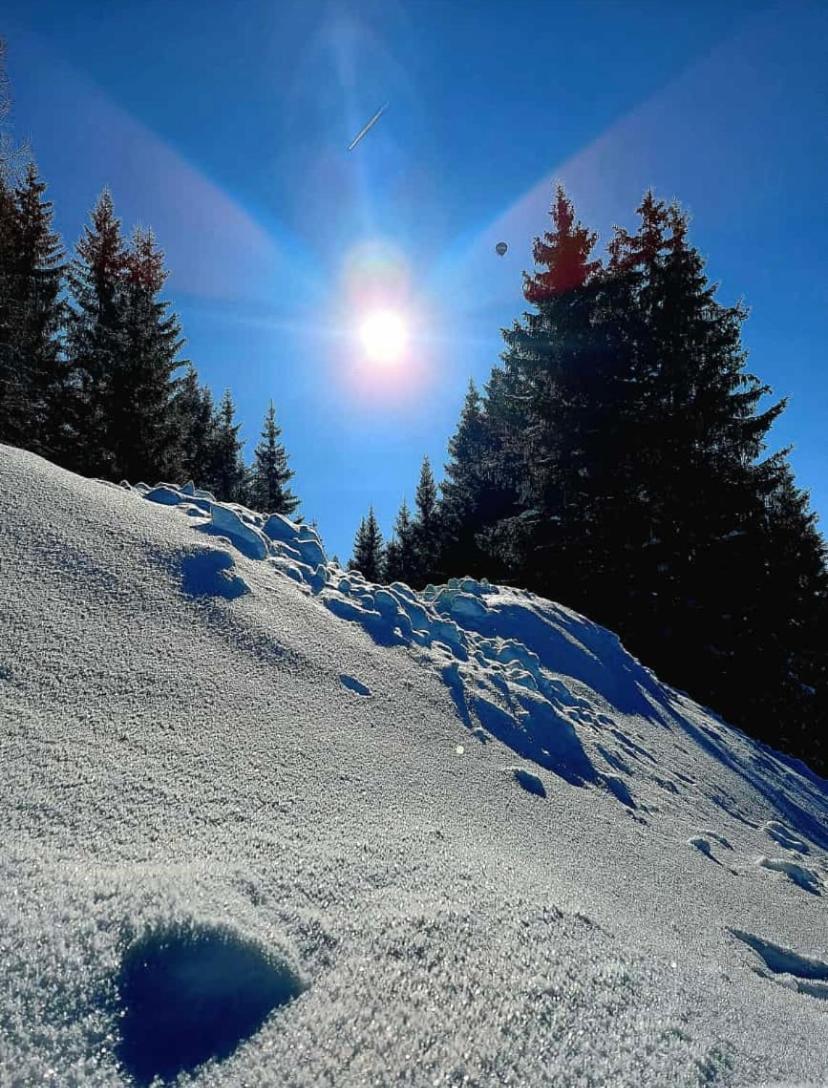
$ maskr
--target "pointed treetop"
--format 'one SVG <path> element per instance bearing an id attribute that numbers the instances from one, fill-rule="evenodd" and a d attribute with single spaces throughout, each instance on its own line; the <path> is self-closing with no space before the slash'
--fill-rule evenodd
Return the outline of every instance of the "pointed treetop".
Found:
<path id="1" fill-rule="evenodd" d="M 536 304 L 544 302 L 582 287 L 601 267 L 600 261 L 590 261 L 590 256 L 598 237 L 576 220 L 573 206 L 560 183 L 556 189 L 550 214 L 555 228 L 534 241 L 533 254 L 536 264 L 543 266 L 547 270 L 525 276 L 524 293 L 528 301 Z"/>

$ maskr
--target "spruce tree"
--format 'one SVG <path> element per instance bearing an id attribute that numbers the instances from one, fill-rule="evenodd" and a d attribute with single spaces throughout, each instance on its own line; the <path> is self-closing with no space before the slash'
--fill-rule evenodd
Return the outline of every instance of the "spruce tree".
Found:
<path id="1" fill-rule="evenodd" d="M 193 480 L 197 487 L 211 490 L 214 486 L 211 474 L 215 458 L 215 446 L 217 439 L 217 420 L 211 392 L 207 386 L 199 383 L 197 373 L 192 364 L 188 364 L 175 397 L 174 408 L 177 418 L 177 430 L 179 437 L 179 449 L 178 460 L 181 467 L 181 480 Z"/>
<path id="2" fill-rule="evenodd" d="M 512 516 L 519 510 L 515 485 L 505 462 L 504 439 L 474 383 L 470 381 L 457 429 L 448 444 L 450 459 L 445 468 L 445 477 L 441 485 L 440 519 L 442 530 L 440 566 L 448 576 L 497 577 L 503 569 L 486 531 L 488 527 Z"/>
<path id="3" fill-rule="evenodd" d="M 415 495 L 416 512 L 411 531 L 414 559 L 412 575 L 414 585 L 420 589 L 428 583 L 440 580 L 441 527 L 437 487 L 427 455 L 423 460 Z"/>
<path id="4" fill-rule="evenodd" d="M 235 421 L 235 406 L 229 389 L 224 393 L 216 415 L 212 465 L 209 473 L 216 496 L 220 501 L 231 502 L 244 502 L 246 497 L 247 472 L 242 456 L 243 441 L 239 438 L 240 424 Z"/>
<path id="5" fill-rule="evenodd" d="M 64 443 L 63 402 L 67 377 L 66 369 L 61 353 L 61 331 L 64 318 L 64 307 L 61 297 L 64 251 L 59 237 L 52 229 L 52 203 L 44 198 L 46 185 L 39 177 L 35 163 L 29 163 L 22 184 L 15 190 L 19 227 L 18 273 L 21 290 L 20 305 L 20 321 L 17 350 L 28 369 L 27 395 L 28 413 L 26 445 L 37 452 L 55 458 L 61 455 Z"/>
<path id="6" fill-rule="evenodd" d="M 604 327 L 600 321 L 601 264 L 591 258 L 597 236 L 577 221 L 572 204 L 559 185 L 551 210 L 553 227 L 534 243 L 534 258 L 539 270 L 525 276 L 524 295 L 535 308 L 505 332 L 504 370 L 494 374 L 488 409 L 501 428 L 503 457 L 519 487 L 522 512 L 500 527 L 498 546 L 502 557 L 515 577 L 549 596 L 568 594 L 579 601 L 580 588 L 590 583 L 584 554 L 585 538 L 590 535 L 603 482 L 595 476 L 598 465 L 611 462 L 604 449 L 614 424 L 608 406 L 616 387 L 607 374 L 617 363 L 607 351 Z"/>
<path id="7" fill-rule="evenodd" d="M 0 442 L 18 444 L 25 433 L 27 394 L 27 372 L 18 349 L 18 333 L 20 321 L 19 290 L 17 275 L 17 256 L 19 249 L 19 223 L 13 185 L 6 168 L 0 171 Z"/>
<path id="8" fill-rule="evenodd" d="M 137 229 L 125 254 L 122 276 L 120 350 L 111 363 L 107 382 L 106 411 L 107 450 L 112 463 L 111 471 L 119 478 L 154 481 L 178 477 L 182 469 L 179 461 L 180 437 L 175 401 L 178 385 L 176 371 L 184 365 L 177 357 L 182 344 L 180 324 L 176 315 L 169 312 L 169 303 L 158 298 L 167 277 L 161 252 L 151 231 Z"/>
<path id="9" fill-rule="evenodd" d="M 378 582 L 383 578 L 384 554 L 382 535 L 372 507 L 370 507 L 367 517 L 362 519 L 354 541 L 354 550 L 353 555 L 348 564 L 349 569 L 359 571 L 369 582 Z"/>
<path id="10" fill-rule="evenodd" d="M 52 205 L 44 197 L 46 186 L 39 178 L 36 166 L 30 161 L 19 184 L 13 187 L 0 175 L 0 369 L 0 441 L 8 441 L 51 457 L 58 456 L 62 431 L 62 396 L 66 374 L 60 351 L 60 333 L 64 309 L 60 298 L 63 252 L 59 238 L 52 230 Z"/>
<path id="11" fill-rule="evenodd" d="M 398 581 L 410 586 L 417 573 L 412 521 L 407 503 L 403 499 L 394 524 L 393 535 L 386 548 L 384 577 L 386 582 Z"/>
<path id="12" fill-rule="evenodd" d="M 288 465 L 288 458 L 283 444 L 279 440 L 282 431 L 277 425 L 274 405 L 271 400 L 265 417 L 260 441 L 256 447 L 250 478 L 250 502 L 257 510 L 291 516 L 300 503 L 289 487 L 289 483 L 294 474 Z"/>
<path id="13" fill-rule="evenodd" d="M 484 409 L 500 467 L 520 483 L 520 511 L 476 535 L 505 562 L 517 582 L 576 608 L 619 632 L 628 647 L 661 675 L 756 735 L 826 768 L 825 737 L 828 727 L 828 651 L 824 636 L 828 598 L 825 550 L 806 496 L 795 487 L 785 451 L 767 456 L 766 435 L 785 404 L 760 405 L 770 389 L 748 372 L 740 335 L 745 308 L 720 304 L 697 250 L 688 241 L 687 219 L 680 208 L 644 195 L 637 232 L 614 231 L 606 269 L 591 258 L 595 235 L 578 224 L 567 197 L 559 190 L 552 211 L 554 228 L 534 248 L 540 271 L 526 277 L 525 292 L 534 309 L 507 331 L 503 367 L 494 369 Z M 477 410 L 464 411 L 463 433 Z"/>
<path id="14" fill-rule="evenodd" d="M 67 319 L 67 348 L 73 377 L 66 410 L 73 433 L 72 446 L 67 465 L 85 475 L 112 477 L 115 473 L 115 457 L 110 445 L 111 430 L 110 409 L 112 403 L 114 375 L 124 348 L 126 250 L 110 193 L 104 190 L 91 214 L 91 219 L 76 247 L 76 255 L 66 271 L 72 302 Z"/>

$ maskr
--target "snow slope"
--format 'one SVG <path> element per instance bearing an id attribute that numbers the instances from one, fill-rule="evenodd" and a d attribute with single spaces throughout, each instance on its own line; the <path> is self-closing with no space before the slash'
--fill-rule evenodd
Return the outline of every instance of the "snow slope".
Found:
<path id="1" fill-rule="evenodd" d="M 218 503 L 191 488 L 117 487 L 76 477 L 30 454 L 0 446 L 0 1085 L 198 1085 L 259 1086 L 444 1085 L 669 1085 L 828 1084 L 828 782 L 740 733 L 653 677 L 606 631 L 566 609 L 518 591 L 464 580 L 418 595 L 399 585 L 379 589 L 328 564 L 313 530 Z"/>

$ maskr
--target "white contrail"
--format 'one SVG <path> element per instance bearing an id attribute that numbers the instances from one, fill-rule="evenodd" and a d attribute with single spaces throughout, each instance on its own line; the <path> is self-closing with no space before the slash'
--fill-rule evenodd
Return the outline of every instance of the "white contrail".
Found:
<path id="1" fill-rule="evenodd" d="M 348 147 L 348 150 L 351 151 L 365 135 L 376 122 L 387 108 L 389 103 L 386 102 L 375 114 L 360 131 Z"/>

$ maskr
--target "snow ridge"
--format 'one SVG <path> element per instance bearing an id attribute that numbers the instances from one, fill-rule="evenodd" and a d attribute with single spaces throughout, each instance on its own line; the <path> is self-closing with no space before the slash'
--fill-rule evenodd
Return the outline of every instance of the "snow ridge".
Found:
<path id="1" fill-rule="evenodd" d="M 447 684 L 459 718 L 481 744 L 495 738 L 525 760 L 575 786 L 601 787 L 642 824 L 660 807 L 636 796 L 644 783 L 674 797 L 698 784 L 678 771 L 671 775 L 619 720 L 631 716 L 684 733 L 719 762 L 736 771 L 777 806 L 801 838 L 776 821 L 769 821 L 768 832 L 780 845 L 807 850 L 802 837 L 828 851 L 828 824 L 813 811 L 827 812 L 825 783 L 796 760 L 788 759 L 727 725 L 694 724 L 691 700 L 665 684 L 626 651 L 615 634 L 571 610 L 525 591 L 464 577 L 417 592 L 399 581 L 383 587 L 329 561 L 316 530 L 278 514 L 264 515 L 237 504 L 219 502 L 207 491 L 164 483 L 153 488 L 122 486 L 188 517 L 194 530 L 236 549 L 247 558 L 265 562 L 340 619 L 359 625 L 378 645 L 407 647 Z M 233 569 L 232 554 L 204 552 L 197 577 L 216 595 L 231 598 L 247 591 L 246 583 Z M 816 871 L 797 864 L 761 858 L 759 865 L 784 873 L 799 886 L 819 896 L 825 883 Z M 532 768 L 503 768 L 538 797 L 546 796 L 542 780 Z M 708 843 L 692 838 L 690 843 L 715 861 Z M 711 789 L 713 804 L 727 811 L 725 799 Z"/>

